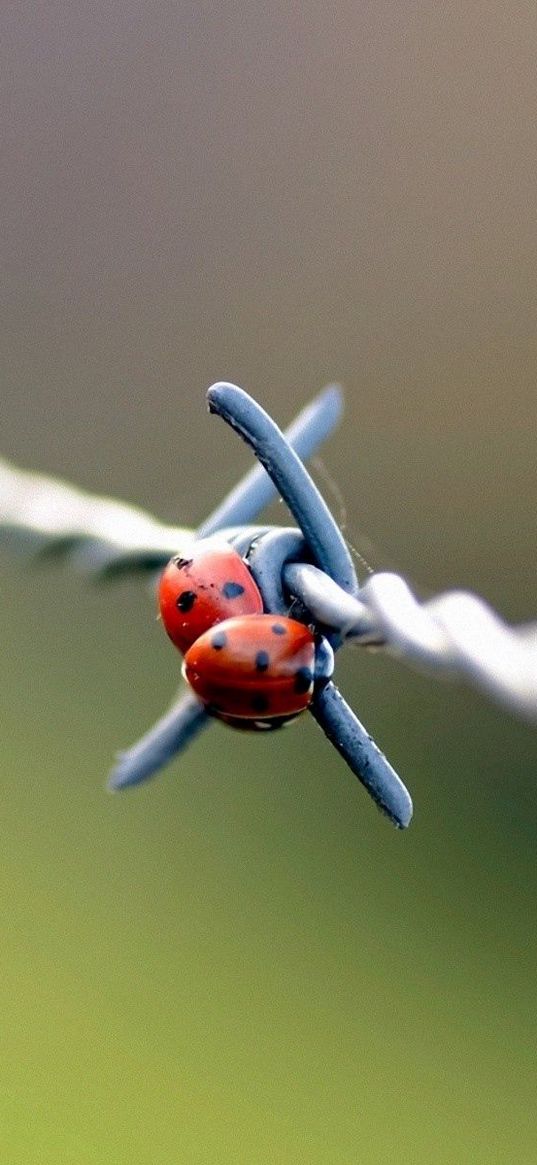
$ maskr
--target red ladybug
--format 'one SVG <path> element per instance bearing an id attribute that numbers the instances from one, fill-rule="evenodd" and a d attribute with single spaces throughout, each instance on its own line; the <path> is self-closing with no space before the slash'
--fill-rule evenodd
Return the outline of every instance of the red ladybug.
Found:
<path id="1" fill-rule="evenodd" d="M 196 640 L 216 624 L 233 616 L 260 614 L 263 610 L 263 601 L 258 588 L 246 564 L 237 552 L 224 542 L 216 543 L 213 538 L 198 542 L 188 557 L 177 556 L 171 559 L 162 573 L 159 588 L 159 605 L 163 624 L 168 635 L 181 652 L 186 652 Z"/>
<path id="2" fill-rule="evenodd" d="M 305 710 L 311 702 L 315 683 L 326 682 L 333 670 L 333 654 L 329 645 L 306 626 L 286 616 L 263 614 L 262 596 L 244 560 L 228 544 L 209 539 L 198 542 L 189 558 L 176 556 L 166 566 L 160 581 L 159 600 L 162 621 L 169 637 L 185 656 L 183 674 L 209 713 L 235 727 L 250 729 L 279 727 Z"/>
<path id="3" fill-rule="evenodd" d="M 316 676 L 316 638 L 308 627 L 286 616 L 262 614 L 249 614 L 224 620 L 200 636 L 186 652 L 183 668 L 184 676 L 210 713 L 238 727 L 266 727 L 277 726 L 306 709 L 311 702 Z"/>

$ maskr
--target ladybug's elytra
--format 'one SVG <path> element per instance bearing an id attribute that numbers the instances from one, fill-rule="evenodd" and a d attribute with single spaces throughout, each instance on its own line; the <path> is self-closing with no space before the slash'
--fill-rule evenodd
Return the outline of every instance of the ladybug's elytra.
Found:
<path id="1" fill-rule="evenodd" d="M 242 558 L 232 547 L 222 542 L 217 545 L 212 538 L 199 541 L 188 557 L 174 556 L 162 572 L 159 588 L 160 611 L 166 632 L 177 648 L 183 653 L 205 632 L 224 619 L 244 614 L 260 614 L 263 610 L 263 601 L 256 583 Z"/>
<path id="2" fill-rule="evenodd" d="M 315 639 L 309 628 L 291 618 L 262 614 L 251 614 L 228 619 L 201 636 L 186 653 L 183 668 L 183 674 L 195 692 L 215 715 L 224 714 L 235 718 L 260 719 L 294 716 L 307 708 L 312 699 L 315 674 Z"/>
<path id="3" fill-rule="evenodd" d="M 333 657 L 330 646 L 307 626 L 285 615 L 264 614 L 262 596 L 246 564 L 237 552 L 226 544 L 215 546 L 213 539 L 199 542 L 189 558 L 174 557 L 166 566 L 160 582 L 159 599 L 162 620 L 168 635 L 184 655 L 183 675 L 209 712 L 233 727 L 257 729 L 279 727 L 305 710 L 312 701 L 315 683 L 325 683 L 332 673 Z"/>

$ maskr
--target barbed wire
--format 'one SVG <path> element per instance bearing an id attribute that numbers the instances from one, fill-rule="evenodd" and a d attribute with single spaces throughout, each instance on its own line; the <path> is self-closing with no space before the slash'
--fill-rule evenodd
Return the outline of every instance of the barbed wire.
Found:
<path id="1" fill-rule="evenodd" d="M 424 601 L 418 600 L 405 580 L 394 572 L 378 572 L 370 576 L 361 588 L 357 597 L 346 595 L 314 565 L 288 564 L 284 570 L 284 579 L 289 591 L 300 598 L 315 620 L 337 628 L 346 641 L 380 649 L 420 670 L 439 677 L 464 678 L 516 713 L 531 720 L 537 720 L 537 622 L 511 627 L 478 595 L 463 590 L 446 592 Z"/>
<path id="2" fill-rule="evenodd" d="M 217 384 L 209 392 L 209 409 L 221 415 L 251 446 L 260 462 L 196 530 L 166 525 L 137 507 L 109 498 L 93 496 L 55 478 L 22 470 L 0 460 L 0 541 L 14 541 L 28 555 L 60 550 L 76 569 L 94 577 L 127 572 L 154 571 L 179 552 L 184 556 L 199 538 L 219 534 L 246 556 L 269 611 L 302 604 L 302 617 L 326 634 L 335 648 L 347 643 L 383 651 L 434 676 L 462 677 L 518 715 L 537 721 L 537 622 L 510 627 L 481 597 L 465 591 L 450 591 L 420 602 L 401 575 L 390 572 L 372 573 L 360 587 L 347 545 L 301 461 L 311 456 L 340 419 L 342 403 L 339 387 L 330 385 L 300 415 L 284 435 L 252 399 L 233 385 Z M 404 786 L 331 682 L 314 700 L 311 709 L 323 730 L 384 811 L 401 827 L 409 823 L 413 805 Z M 144 781 L 190 741 L 208 720 L 207 713 L 188 689 L 151 731 L 121 757 L 111 776 L 112 789 Z M 280 492 L 301 530 L 247 525 Z"/>
<path id="3" fill-rule="evenodd" d="M 291 594 L 300 599 L 317 623 L 337 630 L 346 641 L 384 651 L 410 665 L 434 675 L 465 678 L 516 713 L 528 719 L 537 719 L 537 621 L 511 627 L 480 596 L 466 591 L 449 591 L 420 602 L 402 576 L 392 572 L 374 572 L 354 597 L 346 592 L 323 571 L 308 563 L 290 563 L 284 567 L 284 581 Z M 24 554 L 37 555 L 49 550 L 62 551 L 73 567 L 93 577 L 151 569 L 166 563 L 173 553 L 188 551 L 197 535 L 193 529 L 165 524 L 138 508 L 114 499 L 92 495 L 51 476 L 28 472 L 0 459 L 0 541 L 12 541 Z"/>
<path id="4" fill-rule="evenodd" d="M 113 570 L 145 569 L 164 562 L 177 550 L 193 541 L 196 532 L 186 528 L 165 525 L 142 510 L 111 498 L 92 495 L 54 477 L 20 469 L 0 459 L 0 540 L 12 543 L 22 552 L 31 556 L 52 550 L 63 552 L 73 566 L 91 575 L 105 574 Z"/>

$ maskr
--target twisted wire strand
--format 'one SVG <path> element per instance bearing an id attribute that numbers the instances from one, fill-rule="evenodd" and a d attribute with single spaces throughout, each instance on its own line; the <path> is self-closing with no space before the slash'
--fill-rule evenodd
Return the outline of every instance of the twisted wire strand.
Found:
<path id="1" fill-rule="evenodd" d="M 96 575 L 117 569 L 147 568 L 166 562 L 174 552 L 186 550 L 196 536 L 190 528 L 166 526 L 139 508 L 111 498 L 92 495 L 53 477 L 20 469 L 0 459 L 0 539 L 15 542 L 21 551 L 30 555 L 53 551 L 64 552 L 73 565 L 85 573 Z"/>
<path id="2" fill-rule="evenodd" d="M 293 563 L 284 567 L 284 580 L 289 592 L 302 601 L 316 622 L 338 630 L 346 641 L 386 650 L 389 654 L 431 674 L 463 677 L 516 713 L 530 720 L 537 720 L 537 622 L 510 627 L 479 595 L 464 591 L 449 591 L 420 603 L 402 576 L 389 572 L 380 572 L 369 577 L 355 598 L 345 593 L 319 569 L 309 564 Z"/>

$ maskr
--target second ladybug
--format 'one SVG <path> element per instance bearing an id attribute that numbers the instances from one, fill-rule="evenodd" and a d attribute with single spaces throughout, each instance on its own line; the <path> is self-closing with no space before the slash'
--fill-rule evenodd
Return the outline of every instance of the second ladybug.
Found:
<path id="1" fill-rule="evenodd" d="M 239 719 L 262 723 L 263 727 L 271 727 L 270 721 L 280 722 L 294 717 L 307 708 L 312 699 L 316 674 L 316 639 L 308 627 L 290 618 L 263 614 L 252 614 L 226 620 L 201 636 L 186 653 L 183 668 L 185 678 L 210 712 L 229 723 Z"/>

